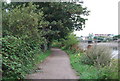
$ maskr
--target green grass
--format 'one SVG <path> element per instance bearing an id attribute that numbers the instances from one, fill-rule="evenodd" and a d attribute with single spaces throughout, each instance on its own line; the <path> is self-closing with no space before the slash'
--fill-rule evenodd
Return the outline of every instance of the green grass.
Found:
<path id="1" fill-rule="evenodd" d="M 80 79 L 118 79 L 118 71 L 117 73 L 118 68 L 116 62 L 115 63 L 115 64 L 110 67 L 111 66 L 102 67 L 98 69 L 98 68 L 92 65 L 85 64 L 81 62 L 81 58 L 83 58 L 84 53 L 76 52 L 75 52 L 71 50 L 65 50 L 68 54 L 70 58 L 70 61 L 72 68 L 76 70 L 78 76 L 80 76 Z"/>
<path id="2" fill-rule="evenodd" d="M 35 64 L 37 64 L 44 61 L 46 57 L 48 57 L 51 53 L 50 49 L 49 51 L 48 49 L 44 54 L 44 52 L 38 55 L 35 62 L 37 63 Z"/>
<path id="3" fill-rule="evenodd" d="M 95 79 L 99 78 L 95 75 L 99 75 L 98 74 L 97 68 L 94 67 L 89 65 L 84 64 L 80 62 L 80 58 L 82 55 L 82 53 L 70 54 L 70 51 L 69 53 L 71 64 L 71 65 L 76 71 L 78 76 L 80 76 L 80 79 Z M 72 53 L 72 52 L 71 51 L 71 53 Z"/>
<path id="4" fill-rule="evenodd" d="M 34 60 L 34 64 L 29 64 L 29 68 L 28 69 L 30 70 L 28 74 L 34 73 L 33 72 L 36 67 L 37 69 L 37 65 L 44 61 L 51 53 L 50 49 L 49 51 L 48 49 L 46 52 L 42 52 L 42 53 L 36 55 Z"/>

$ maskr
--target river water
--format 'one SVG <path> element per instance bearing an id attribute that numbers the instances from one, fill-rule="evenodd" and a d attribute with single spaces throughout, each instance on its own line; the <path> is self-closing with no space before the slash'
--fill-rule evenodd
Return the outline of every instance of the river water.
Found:
<path id="1" fill-rule="evenodd" d="M 119 56 L 118 55 L 120 52 L 120 50 L 118 50 L 119 46 L 118 43 L 114 42 L 109 42 L 111 43 L 96 43 L 96 45 L 100 45 L 104 46 L 102 45 L 107 46 L 111 48 L 112 48 L 112 58 L 118 59 Z M 79 45 L 82 49 L 86 50 L 88 45 L 90 44 L 81 42 Z M 93 45 L 95 44 L 91 44 L 89 45 Z"/>

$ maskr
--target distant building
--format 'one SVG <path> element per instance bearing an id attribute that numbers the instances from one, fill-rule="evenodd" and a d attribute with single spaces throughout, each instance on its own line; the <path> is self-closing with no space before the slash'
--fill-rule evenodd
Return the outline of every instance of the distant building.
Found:
<path id="1" fill-rule="evenodd" d="M 81 41 L 85 42 L 89 42 L 87 43 L 92 42 L 99 42 L 97 43 L 101 42 L 105 41 L 103 42 L 108 41 L 112 41 L 112 39 L 114 35 L 115 34 L 89 34 L 89 36 L 82 36 L 80 37 Z"/>
<path id="2" fill-rule="evenodd" d="M 107 38 L 107 36 L 111 37 L 115 35 L 113 34 L 94 34 L 94 36 L 106 36 Z"/>

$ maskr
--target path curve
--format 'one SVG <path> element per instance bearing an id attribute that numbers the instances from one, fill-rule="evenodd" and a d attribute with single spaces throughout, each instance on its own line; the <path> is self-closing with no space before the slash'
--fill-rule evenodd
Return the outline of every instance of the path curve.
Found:
<path id="1" fill-rule="evenodd" d="M 50 49 L 52 50 L 52 54 L 46 58 L 46 60 L 37 67 L 42 68 L 41 70 L 44 72 L 39 72 L 27 75 L 27 79 L 80 79 L 78 78 L 80 77 L 76 76 L 76 72 L 71 68 L 69 57 L 65 52 L 60 49 L 54 48 Z"/>

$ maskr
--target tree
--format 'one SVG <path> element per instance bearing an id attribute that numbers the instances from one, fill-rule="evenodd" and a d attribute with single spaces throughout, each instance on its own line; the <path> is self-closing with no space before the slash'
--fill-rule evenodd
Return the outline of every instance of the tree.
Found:
<path id="1" fill-rule="evenodd" d="M 77 4 L 76 2 L 56 2 L 58 3 L 54 2 L 35 2 L 32 4 L 38 5 L 36 12 L 37 13 L 40 11 L 38 10 L 42 10 L 45 18 L 44 19 L 46 22 L 47 20 L 49 24 L 48 25 L 41 28 L 39 25 L 38 29 L 41 31 L 44 31 L 48 33 L 43 34 L 43 38 L 44 36 L 47 40 L 49 45 L 54 39 L 56 40 L 60 40 L 61 38 L 65 38 L 68 34 L 69 33 L 74 31 L 75 30 L 82 30 L 85 26 L 85 21 L 88 20 L 80 16 L 83 15 L 88 16 L 89 14 L 89 10 L 88 12 L 87 8 L 83 8 L 81 4 Z M 25 3 L 13 3 L 15 2 L 11 3 L 11 6 L 14 5 L 15 7 L 19 5 L 23 5 Z M 26 3 L 25 6 L 28 6 L 28 3 Z M 9 7 L 11 8 L 9 9 L 13 9 L 13 7 Z M 47 32 L 48 31 L 50 32 Z"/>
<path id="2" fill-rule="evenodd" d="M 91 34 L 89 34 L 88 38 L 89 40 L 93 40 L 93 33 Z"/>
<path id="3" fill-rule="evenodd" d="M 81 15 L 83 15 L 87 16 L 89 14 L 89 10 L 88 12 L 87 8 L 83 8 L 81 4 L 76 4 L 76 2 L 56 2 L 58 3 L 54 2 L 34 2 L 33 4 L 39 5 L 40 6 L 36 9 L 39 9 L 35 12 L 39 12 L 39 10 L 42 10 L 44 14 L 45 20 L 49 22 L 49 25 L 44 28 L 40 28 L 38 29 L 47 31 L 50 30 L 52 31 L 47 34 L 43 36 L 45 37 L 50 41 L 52 39 L 57 39 L 64 38 L 69 32 L 73 32 L 75 30 L 82 30 L 85 25 L 85 22 L 87 19 L 81 17 Z M 13 3 L 15 2 L 11 3 L 11 7 L 13 5 L 16 6 L 25 4 L 23 3 Z M 28 6 L 28 4 L 27 2 L 25 6 Z"/>
<path id="4" fill-rule="evenodd" d="M 48 31 L 46 32 L 38 29 L 39 27 L 43 28 L 48 25 L 48 22 L 46 21 L 44 21 L 43 12 L 39 10 L 39 12 L 35 12 L 37 11 L 37 5 L 33 5 L 32 3 L 29 3 L 28 6 L 25 6 L 25 3 L 24 5 L 20 5 L 10 10 L 8 8 L 7 12 L 6 9 L 3 9 L 3 23 L 2 21 L 3 27 L 3 37 L 8 36 L 6 35 L 11 35 L 19 38 L 23 38 L 22 39 L 27 41 L 28 43 L 32 42 L 31 43 L 32 46 L 33 42 L 35 43 L 39 43 L 39 45 L 44 44 L 42 43 L 46 43 L 46 39 L 43 37 L 42 36 L 48 32 L 50 31 Z M 28 42 L 28 40 L 32 40 L 30 41 Z"/>
<path id="5" fill-rule="evenodd" d="M 115 40 L 120 39 L 120 33 L 119 35 L 113 36 L 113 40 Z"/>
<path id="6" fill-rule="evenodd" d="M 82 30 L 85 25 L 85 22 L 87 19 L 81 17 L 81 15 L 88 15 L 89 11 L 87 11 L 87 8 L 83 8 L 80 4 L 77 4 L 72 2 L 68 2 L 60 3 L 62 2 L 54 3 L 56 2 L 52 2 L 48 3 L 33 3 L 39 5 L 39 9 L 42 9 L 44 13 L 45 19 L 47 22 L 48 20 L 50 24 L 45 28 L 45 29 L 54 31 L 55 32 L 51 34 L 51 33 L 45 35 L 45 36 L 51 43 L 52 39 L 60 40 L 61 38 L 65 38 L 68 34 L 69 33 L 74 31 L 75 30 Z"/>

